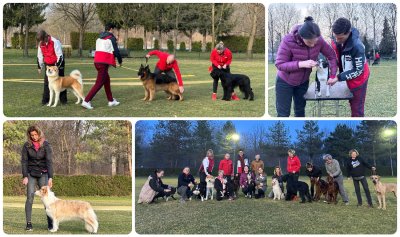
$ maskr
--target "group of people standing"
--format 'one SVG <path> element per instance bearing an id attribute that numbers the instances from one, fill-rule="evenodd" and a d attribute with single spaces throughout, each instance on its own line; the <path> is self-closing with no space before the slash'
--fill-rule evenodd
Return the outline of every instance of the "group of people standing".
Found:
<path id="1" fill-rule="evenodd" d="M 320 54 L 326 57 L 329 63 L 330 74 L 327 82 L 330 87 L 339 81 L 346 81 L 348 87 L 354 96 L 349 100 L 352 117 L 364 117 L 364 107 L 366 96 L 367 86 L 370 72 L 365 53 L 365 49 L 360 37 L 359 32 L 356 28 L 352 27 L 351 22 L 345 18 L 340 18 L 335 21 L 332 26 L 332 41 L 330 46 L 323 38 L 319 27 L 314 21 L 312 17 L 306 17 L 303 24 L 294 26 L 289 34 L 284 37 L 280 44 L 277 54 L 275 64 L 278 70 L 277 74 L 275 87 L 276 95 L 276 108 L 278 117 L 289 117 L 293 98 L 294 104 L 294 115 L 297 117 L 305 117 L 305 111 L 306 101 L 304 96 L 308 89 L 310 77 L 313 68 L 318 66 L 317 60 Z"/>
<path id="2" fill-rule="evenodd" d="M 234 179 L 239 179 L 239 187 L 243 193 L 247 198 L 262 198 L 266 197 L 273 198 L 273 193 L 272 189 L 267 195 L 267 176 L 264 170 L 264 163 L 260 158 L 259 154 L 256 155 L 254 160 L 250 162 L 241 149 L 236 160 L 236 166 L 230 158 L 230 154 L 226 153 L 218 165 L 218 174 L 215 178 L 214 187 L 216 191 L 216 198 L 218 202 L 224 199 L 232 200 L 236 199 Z M 199 192 L 205 195 L 207 184 L 206 178 L 211 178 L 215 163 L 213 150 L 209 149 L 199 168 L 200 183 L 196 182 L 194 177 L 190 172 L 190 167 L 185 167 L 178 178 L 177 192 L 181 195 L 180 201 L 183 203 L 193 196 L 194 187 L 197 185 Z M 367 180 L 365 174 L 366 167 L 374 171 L 377 169 L 360 157 L 357 150 L 353 149 L 349 151 L 349 157 L 345 166 L 348 178 L 352 178 L 357 198 L 357 205 L 362 206 L 362 200 L 360 186 L 360 182 L 365 192 L 369 208 L 373 206 Z M 282 191 L 284 194 L 284 182 L 287 182 L 285 200 L 290 201 L 297 200 L 298 186 L 297 182 L 300 174 L 301 162 L 294 149 L 289 149 L 287 160 L 287 174 L 284 175 L 279 166 L 275 166 L 272 178 L 277 180 Z M 344 186 L 344 176 L 338 161 L 329 154 L 322 156 L 325 164 L 326 173 L 333 178 L 338 185 L 340 194 L 345 205 L 349 205 L 349 199 Z M 150 188 L 154 195 L 147 202 L 152 202 L 158 197 L 162 197 L 171 195 L 172 186 L 167 185 L 162 182 L 161 178 L 164 174 L 163 170 L 158 169 L 155 173 L 150 176 Z M 322 177 L 322 170 L 310 162 L 306 164 L 306 175 L 310 178 L 311 190 L 311 196 L 314 197 L 314 192 L 316 181 Z M 142 196 L 144 188 L 139 196 Z"/>

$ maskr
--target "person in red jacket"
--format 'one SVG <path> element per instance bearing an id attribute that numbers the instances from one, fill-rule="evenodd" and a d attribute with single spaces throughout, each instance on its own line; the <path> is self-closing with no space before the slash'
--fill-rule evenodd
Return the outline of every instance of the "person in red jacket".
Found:
<path id="1" fill-rule="evenodd" d="M 299 174 L 301 165 L 300 160 L 293 149 L 289 149 L 288 151 L 287 168 L 288 175 L 287 182 L 287 194 L 285 199 L 288 201 L 293 199 L 294 200 L 298 199 L 297 198 L 297 183 L 299 178 Z"/>
<path id="2" fill-rule="evenodd" d="M 218 75 L 212 72 L 215 70 L 221 70 L 226 73 L 230 73 L 230 65 L 232 61 L 232 54 L 230 50 L 224 46 L 223 42 L 221 40 L 212 51 L 210 55 L 210 61 L 212 62 L 212 66 L 209 68 L 210 74 L 214 81 L 213 84 L 213 89 L 212 100 L 216 100 L 217 99 L 217 95 L 218 81 L 220 78 L 215 75 Z M 234 100 L 239 100 L 239 99 L 233 91 L 231 99 Z"/>
<path id="3" fill-rule="evenodd" d="M 49 35 L 43 30 L 39 30 L 37 34 L 37 40 L 39 41 L 37 57 L 38 73 L 41 74 L 43 69 L 45 70 L 47 66 L 57 66 L 59 69 L 59 76 L 64 76 L 65 65 L 65 61 L 63 55 L 61 42 L 57 39 Z M 44 84 L 42 100 L 42 105 L 47 105 L 49 101 L 49 97 L 50 93 L 48 85 L 48 78 L 45 72 L 44 77 Z M 62 104 L 67 104 L 67 90 L 65 90 L 60 93 L 60 100 Z"/>
<path id="4" fill-rule="evenodd" d="M 224 172 L 224 178 L 226 178 L 228 182 L 232 182 L 231 181 L 234 175 L 233 162 L 230 158 L 230 154 L 228 153 L 226 153 L 223 160 L 221 160 L 219 164 L 219 169 L 217 170 L 223 170 Z"/>
<path id="5" fill-rule="evenodd" d="M 108 102 L 108 107 L 116 106 L 120 104 L 117 100 L 113 98 L 111 90 L 110 77 L 108 71 L 110 65 L 116 68 L 116 63 L 115 58 L 117 58 L 119 66 L 122 67 L 122 58 L 120 54 L 116 39 L 113 33 L 115 25 L 111 23 L 107 23 L 105 27 L 105 32 L 101 33 L 96 41 L 96 50 L 94 58 L 94 64 L 97 71 L 97 78 L 95 83 L 87 95 L 85 99 L 81 104 L 84 108 L 89 109 L 94 109 L 91 105 L 91 101 L 104 84 L 104 86 Z"/>
<path id="6" fill-rule="evenodd" d="M 178 62 L 173 54 L 170 54 L 156 50 L 154 50 L 149 52 L 146 56 L 146 58 L 150 58 L 152 55 L 156 55 L 159 59 L 159 60 L 156 65 L 154 72 L 157 75 L 163 73 L 163 72 L 169 76 L 176 79 L 178 83 L 180 92 L 183 93 L 184 91 L 183 83 L 182 78 L 178 64 Z"/>

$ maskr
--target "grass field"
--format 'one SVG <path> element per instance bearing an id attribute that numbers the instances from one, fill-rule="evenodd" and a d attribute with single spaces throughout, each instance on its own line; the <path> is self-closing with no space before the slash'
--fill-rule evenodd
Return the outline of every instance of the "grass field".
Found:
<path id="1" fill-rule="evenodd" d="M 365 107 L 365 117 L 392 117 L 396 115 L 397 109 L 396 105 L 397 97 L 397 61 L 387 61 L 383 60 L 379 66 L 370 66 L 371 74 L 369 79 Z M 274 117 L 277 117 L 276 108 L 275 86 L 276 76 L 276 68 L 274 64 L 268 63 L 268 114 Z M 340 101 L 340 105 L 342 105 L 340 112 L 340 117 L 350 117 L 351 115 L 350 107 L 348 101 Z M 312 101 L 307 102 L 306 111 L 306 116 L 311 118 L 313 104 L 317 102 Z M 323 109 L 322 114 L 334 114 L 334 109 L 331 107 Z M 315 73 L 311 74 L 310 78 L 315 78 Z M 291 114 L 293 117 L 293 106 L 292 108 Z M 314 79 L 310 80 L 311 83 Z"/>
<path id="2" fill-rule="evenodd" d="M 97 215 L 99 226 L 98 234 L 129 234 L 132 230 L 132 197 L 60 197 L 58 198 L 73 200 L 82 200 L 90 202 Z M 6 234 L 51 234 L 47 229 L 47 221 L 45 212 L 42 204 L 39 198 L 35 196 L 32 217 L 33 232 L 26 232 L 24 229 L 26 224 L 24 206 L 26 198 L 23 196 L 7 196 L 3 198 L 3 204 L 4 208 L 3 213 L 3 229 Z M 83 222 L 77 221 L 61 222 L 58 233 L 56 234 L 87 234 Z"/>
<path id="3" fill-rule="evenodd" d="M 68 93 L 69 103 L 65 106 L 59 106 L 55 108 L 50 108 L 41 105 L 41 99 L 43 88 L 43 75 L 38 75 L 37 70 L 35 53 L 30 51 L 31 56 L 27 58 L 20 57 L 22 52 L 8 49 L 3 52 L 3 77 L 4 115 L 11 117 L 72 117 L 76 116 L 83 117 L 194 117 L 262 117 L 265 112 L 265 66 L 264 59 L 258 55 L 252 60 L 245 60 L 243 56 L 234 58 L 231 68 L 232 73 L 238 73 L 247 74 L 251 79 L 251 85 L 255 94 L 255 101 L 240 100 L 227 102 L 221 100 L 211 101 L 212 81 L 208 71 L 210 63 L 205 53 L 199 57 L 197 53 L 189 54 L 178 53 L 179 63 L 185 87 L 184 102 L 174 101 L 167 101 L 165 92 L 156 93 L 156 100 L 151 102 L 145 102 L 141 100 L 144 96 L 144 90 L 140 81 L 137 76 L 137 70 L 141 63 L 145 63 L 143 59 L 132 58 L 124 59 L 123 68 L 110 69 L 112 94 L 122 104 L 112 108 L 108 108 L 104 89 L 100 90 L 92 102 L 94 109 L 90 111 L 86 110 L 79 105 L 75 105 L 76 99 L 72 92 Z M 84 91 L 86 95 L 94 83 L 97 73 L 93 65 L 93 58 L 66 58 L 66 75 L 74 69 L 78 69 L 83 73 Z M 157 58 L 151 58 L 148 63 L 153 71 L 157 60 Z M 218 85 L 218 98 L 222 98 L 222 85 Z M 142 52 L 133 56 L 144 56 Z"/>
<path id="4" fill-rule="evenodd" d="M 345 180 L 345 187 L 350 199 L 350 206 L 345 206 L 342 202 L 340 196 L 338 205 L 317 202 L 301 204 L 297 202 L 290 202 L 267 199 L 246 199 L 241 192 L 239 199 L 232 201 L 225 200 L 218 202 L 214 200 L 205 201 L 193 200 L 182 204 L 174 200 L 166 202 L 160 199 L 156 204 L 135 204 L 135 226 L 137 234 L 394 234 L 397 229 L 397 200 L 391 192 L 387 197 L 387 210 L 379 210 L 375 204 L 377 200 L 373 188 L 372 182 L 368 181 L 374 203 L 373 209 L 366 206 L 358 207 L 353 184 L 351 180 Z M 146 178 L 137 176 L 136 181 L 135 196 L 137 200 L 141 188 Z M 164 178 L 162 182 L 172 185 L 177 185 L 177 178 Z M 396 182 L 396 178 L 383 177 L 381 182 Z M 366 205 L 366 198 L 362 190 L 363 204 Z M 307 180 L 307 177 L 300 177 L 300 180 Z M 272 190 L 269 184 L 267 192 Z"/>

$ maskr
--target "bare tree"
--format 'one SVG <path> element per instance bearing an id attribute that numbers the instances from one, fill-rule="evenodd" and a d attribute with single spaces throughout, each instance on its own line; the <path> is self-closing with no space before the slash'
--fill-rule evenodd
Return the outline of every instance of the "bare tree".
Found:
<path id="1" fill-rule="evenodd" d="M 385 9 L 385 7 L 384 9 L 385 4 L 375 3 L 366 3 L 361 5 L 363 10 L 363 11 L 367 12 L 372 22 L 373 38 L 373 55 L 375 55 L 375 51 L 378 46 L 377 41 L 378 32 L 378 28 L 381 24 L 383 20 L 382 16 Z"/>
<path id="2" fill-rule="evenodd" d="M 388 19 L 390 26 L 392 30 L 392 33 L 394 37 L 395 45 L 395 49 L 397 53 L 397 9 L 396 4 L 392 3 L 390 5 L 389 3 Z"/>
<path id="3" fill-rule="evenodd" d="M 322 14 L 325 18 L 326 22 L 327 21 L 330 34 L 331 36 L 332 34 L 332 26 L 334 22 L 338 17 L 339 16 L 340 4 L 330 3 L 332 4 L 324 4 L 322 8 Z"/>
<path id="4" fill-rule="evenodd" d="M 271 51 L 271 62 L 274 63 L 274 57 L 275 49 L 274 44 L 275 36 L 274 31 L 275 33 L 275 21 L 274 16 L 275 6 L 271 4 L 268 9 L 268 37 L 269 47 Z"/>
<path id="5" fill-rule="evenodd" d="M 251 25 L 251 30 L 247 47 L 247 56 L 248 58 L 252 58 L 252 50 L 256 34 L 259 21 L 259 17 L 264 11 L 264 5 L 255 3 L 251 4 L 248 4 L 247 7 L 248 11 L 250 16 L 252 16 Z"/>
<path id="6" fill-rule="evenodd" d="M 52 10 L 62 12 L 61 17 L 65 20 L 72 22 L 74 26 L 78 29 L 79 33 L 79 56 L 82 57 L 83 41 L 84 34 L 87 29 L 89 25 L 93 20 L 96 13 L 95 3 L 57 3 L 52 6 Z"/>

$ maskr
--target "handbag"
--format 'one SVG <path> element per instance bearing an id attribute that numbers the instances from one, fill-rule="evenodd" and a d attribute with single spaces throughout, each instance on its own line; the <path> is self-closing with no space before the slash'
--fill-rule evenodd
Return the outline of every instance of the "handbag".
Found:
<path id="1" fill-rule="evenodd" d="M 33 169 L 30 171 L 30 175 L 35 178 L 41 178 L 41 177 L 43 173 L 44 172 L 37 170 Z"/>

